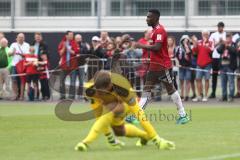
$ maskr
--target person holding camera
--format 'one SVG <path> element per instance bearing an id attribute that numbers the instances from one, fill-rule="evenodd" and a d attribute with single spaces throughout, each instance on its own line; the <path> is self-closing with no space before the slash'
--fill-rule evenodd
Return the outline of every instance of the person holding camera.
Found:
<path id="1" fill-rule="evenodd" d="M 212 55 L 212 72 L 213 70 L 212 77 L 212 92 L 209 98 L 216 98 L 216 90 L 217 86 L 218 74 L 220 67 L 220 58 L 221 58 L 219 53 L 217 52 L 217 48 L 219 44 L 224 43 L 224 42 L 226 39 L 226 32 L 224 30 L 225 24 L 223 22 L 219 22 L 217 25 L 217 31 L 211 34 L 209 40 L 213 42 L 214 46 L 214 49 Z"/>
<path id="2" fill-rule="evenodd" d="M 190 68 L 192 64 L 191 65 L 192 59 L 191 61 L 192 56 L 192 52 L 190 44 L 190 39 L 188 35 L 183 35 L 180 40 L 180 45 L 176 48 L 175 53 L 176 56 L 181 66 L 179 69 L 179 76 L 181 93 L 181 97 L 184 101 L 188 101 L 189 97 L 187 96 L 189 96 L 191 81 L 191 70 L 188 68 Z M 184 91 L 185 89 L 185 93 Z"/>
<path id="3" fill-rule="evenodd" d="M 234 97 L 235 88 L 234 77 L 234 72 L 237 68 L 237 51 L 235 45 L 232 41 L 232 35 L 231 33 L 227 33 L 226 37 L 226 41 L 221 43 L 218 47 L 217 50 L 220 55 L 220 68 L 221 76 L 222 94 L 222 98 L 219 100 L 223 101 L 227 101 L 232 102 Z M 227 95 L 228 93 L 227 86 L 229 83 L 229 96 Z"/>
<path id="4" fill-rule="evenodd" d="M 240 98 L 240 74 L 239 76 L 240 72 L 240 36 L 238 33 L 233 36 L 233 41 L 236 45 L 237 52 L 238 62 L 238 67 L 236 72 L 238 73 L 237 80 L 237 85 L 236 90 L 237 88 L 237 94 L 236 92 L 235 98 Z"/>

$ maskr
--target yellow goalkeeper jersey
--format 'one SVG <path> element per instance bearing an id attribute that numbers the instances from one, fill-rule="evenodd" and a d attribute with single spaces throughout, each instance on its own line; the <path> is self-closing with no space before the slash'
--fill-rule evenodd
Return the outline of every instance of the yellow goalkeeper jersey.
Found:
<path id="1" fill-rule="evenodd" d="M 85 94 L 86 96 L 94 101 L 94 100 L 99 102 L 103 104 L 108 104 L 112 102 L 116 102 L 118 101 L 123 102 L 130 106 L 134 106 L 136 104 L 136 100 L 137 96 L 131 85 L 127 79 L 121 75 L 116 73 L 111 73 L 111 81 L 113 85 L 112 91 L 109 92 L 109 93 L 99 96 L 96 93 L 96 88 L 95 88 L 93 80 L 91 80 L 84 85 L 85 90 Z"/>

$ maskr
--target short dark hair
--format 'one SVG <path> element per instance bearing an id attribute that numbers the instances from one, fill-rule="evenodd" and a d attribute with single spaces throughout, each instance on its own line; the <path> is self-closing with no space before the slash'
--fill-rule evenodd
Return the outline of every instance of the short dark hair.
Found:
<path id="1" fill-rule="evenodd" d="M 226 25 L 222 22 L 220 22 L 216 25 L 219 27 L 224 27 Z"/>
<path id="2" fill-rule="evenodd" d="M 102 70 L 97 73 L 96 74 L 94 78 L 94 85 L 96 88 L 97 89 L 106 89 L 111 83 L 111 77 L 109 72 L 107 71 Z"/>
<path id="3" fill-rule="evenodd" d="M 69 30 L 67 31 L 66 31 L 65 35 L 69 35 L 67 34 L 72 33 L 74 32 Z"/>
<path id="4" fill-rule="evenodd" d="M 152 13 L 158 17 L 159 19 L 160 15 L 160 11 L 157 9 L 149 9 L 148 13 L 149 12 Z"/>

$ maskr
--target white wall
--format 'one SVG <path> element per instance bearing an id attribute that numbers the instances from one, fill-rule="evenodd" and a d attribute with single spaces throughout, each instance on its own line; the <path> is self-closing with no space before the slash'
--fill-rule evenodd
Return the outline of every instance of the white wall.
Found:
<path id="1" fill-rule="evenodd" d="M 32 32 L 36 31 L 49 32 L 60 32 L 68 30 L 89 32 L 94 31 L 99 31 L 97 28 L 97 17 L 15 17 L 15 29 L 11 29 L 11 17 L 0 17 L 0 31 L 13 31 L 20 32 L 18 31 Z M 203 29 L 216 30 L 216 26 L 219 21 L 223 21 L 226 26 L 226 30 L 235 31 L 240 31 L 240 16 L 215 16 L 217 17 L 209 16 L 210 17 L 204 16 L 197 16 L 189 17 L 189 27 L 187 30 L 185 27 L 185 17 L 161 17 L 161 23 L 166 27 L 168 31 L 200 31 Z M 137 31 L 141 32 L 147 28 L 146 17 L 102 17 L 102 21 L 101 24 L 102 26 L 100 30 L 117 31 Z"/>

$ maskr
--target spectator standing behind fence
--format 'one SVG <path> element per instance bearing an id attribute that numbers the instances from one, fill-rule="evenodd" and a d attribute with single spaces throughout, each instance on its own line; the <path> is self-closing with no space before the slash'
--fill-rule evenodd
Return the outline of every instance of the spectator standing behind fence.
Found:
<path id="1" fill-rule="evenodd" d="M 37 69 L 37 70 L 41 72 L 45 72 L 48 70 L 46 70 L 48 66 L 47 65 L 47 60 L 49 56 L 48 55 L 48 45 L 44 42 L 42 34 L 40 32 L 36 32 L 34 35 L 34 40 L 32 44 L 34 48 L 34 53 L 37 57 L 40 64 L 43 65 L 44 68 L 42 68 L 38 66 Z M 41 86 L 42 101 L 43 100 L 48 100 L 50 97 L 50 90 L 48 82 L 48 79 L 44 77 L 46 73 L 39 73 L 39 78 Z M 37 84 L 38 94 L 39 92 L 39 88 Z M 39 93 L 37 97 L 38 99 L 39 97 Z M 47 56 L 46 58 L 44 57 Z"/>
<path id="2" fill-rule="evenodd" d="M 34 48 L 34 53 L 33 53 L 38 59 L 39 61 L 40 59 L 40 55 L 46 53 L 44 54 L 48 54 L 48 47 L 47 45 L 43 40 L 42 34 L 38 32 L 37 31 L 34 35 L 34 40 L 32 44 Z M 36 99 L 39 99 L 39 86 L 37 81 L 37 95 Z M 38 79 L 39 81 L 39 77 L 38 75 Z"/>
<path id="3" fill-rule="evenodd" d="M 136 71 L 136 70 L 141 64 L 141 63 L 140 59 L 142 58 L 143 50 L 141 49 L 135 48 L 135 45 L 134 40 L 131 36 L 126 34 L 126 35 L 123 36 L 122 49 L 122 55 L 125 60 L 120 63 L 124 66 L 126 67 L 123 70 L 123 75 L 130 81 L 132 85 L 135 85 L 137 90 L 140 90 L 140 78 Z M 139 94 L 138 94 L 139 96 L 141 95 Z"/>
<path id="4" fill-rule="evenodd" d="M 235 43 L 237 43 L 237 42 L 240 38 L 240 37 L 239 33 L 237 33 L 233 35 L 232 41 Z"/>
<path id="5" fill-rule="evenodd" d="M 60 98 L 61 100 L 66 98 L 66 94 L 65 81 L 67 76 L 69 75 L 70 77 L 70 84 L 69 95 L 69 99 L 74 99 L 75 97 L 75 93 L 76 87 L 75 89 L 76 82 L 76 78 L 77 74 L 76 74 L 78 66 L 77 55 L 79 54 L 80 50 L 79 46 L 75 40 L 74 39 L 74 33 L 71 31 L 67 31 L 64 36 L 58 47 L 58 51 L 60 56 L 60 61 L 59 63 L 62 70 L 61 72 L 60 70 Z"/>
<path id="6" fill-rule="evenodd" d="M 220 67 L 220 55 L 217 50 L 218 45 L 222 43 L 226 40 L 226 32 L 224 30 L 224 26 L 225 26 L 223 22 L 219 22 L 217 26 L 218 27 L 218 31 L 211 34 L 210 39 L 214 44 L 215 49 L 214 50 L 212 56 L 212 68 L 213 72 L 212 77 L 212 92 L 209 98 L 215 98 L 216 96 L 216 92 L 217 82 L 218 74 Z"/>
<path id="7" fill-rule="evenodd" d="M 109 36 L 108 32 L 104 31 L 102 31 L 100 35 L 101 48 L 102 47 L 105 51 L 107 48 L 108 43 L 111 41 L 111 40 Z"/>
<path id="8" fill-rule="evenodd" d="M 116 50 L 121 51 L 121 49 L 122 45 L 121 47 L 122 41 L 122 37 L 121 36 L 117 36 L 115 39 Z"/>
<path id="9" fill-rule="evenodd" d="M 197 59 L 196 55 L 192 54 L 191 61 L 191 68 L 193 68 L 193 70 L 191 70 L 191 87 L 192 95 L 191 99 L 197 98 L 196 97 L 196 82 L 195 84 L 196 78 L 196 70 L 195 70 L 197 66 Z M 192 39 L 198 39 L 194 34 L 193 37 L 192 35 L 190 39 L 191 43 L 190 41 L 191 45 L 191 49 L 193 48 Z"/>
<path id="10" fill-rule="evenodd" d="M 30 54 L 25 54 L 24 57 L 24 65 L 26 68 L 25 73 L 27 74 L 26 76 L 27 88 L 27 92 L 29 100 L 32 101 L 37 100 L 39 98 L 38 95 L 38 85 L 39 75 L 37 69 L 38 57 L 35 53 L 35 48 L 36 47 L 32 46 L 30 48 Z M 32 85 L 33 83 L 33 87 Z"/>
<path id="11" fill-rule="evenodd" d="M 203 31 L 202 32 L 202 39 L 198 41 L 196 40 L 198 39 L 193 39 L 193 53 L 196 57 L 197 55 L 197 68 L 196 75 L 197 85 L 198 95 L 196 98 L 192 99 L 194 102 L 201 101 L 205 102 L 208 101 L 209 79 L 210 80 L 211 75 L 210 72 L 212 67 L 211 62 L 212 64 L 212 57 L 211 59 L 213 48 L 214 50 L 213 42 L 209 41 L 209 35 L 210 35 L 209 31 L 205 30 Z M 203 76 L 205 79 L 205 91 L 203 95 L 203 86 L 202 82 Z"/>
<path id="12" fill-rule="evenodd" d="M 41 54 L 45 54 L 48 55 L 48 46 L 43 40 L 42 34 L 40 32 L 36 32 L 34 36 L 34 40 L 32 44 L 34 48 L 35 52 L 34 53 L 39 59 Z"/>
<path id="13" fill-rule="evenodd" d="M 222 92 L 222 96 L 221 100 L 223 101 L 227 101 L 231 102 L 233 101 L 235 89 L 234 72 L 236 70 L 237 66 L 237 51 L 235 45 L 232 41 L 232 35 L 231 33 L 227 33 L 226 37 L 226 41 L 221 43 L 218 47 L 217 50 L 219 54 L 220 52 L 221 61 L 220 66 L 221 76 Z M 228 97 L 228 92 L 227 85 L 229 85 L 229 95 Z"/>
<path id="14" fill-rule="evenodd" d="M 125 38 L 122 45 L 123 50 L 122 52 L 124 56 L 125 54 L 126 58 L 130 59 L 134 59 L 141 58 L 143 53 L 142 50 L 143 49 L 136 49 L 133 44 L 134 41 L 134 40 L 129 34 L 129 36 Z"/>
<path id="15" fill-rule="evenodd" d="M 8 67 L 7 67 L 10 72 L 11 72 L 11 71 L 12 65 L 11 67 L 12 60 L 12 56 L 9 56 L 9 52 L 8 54 L 9 50 L 9 47 L 7 47 L 9 46 L 5 47 L 6 50 L 8 55 Z M 5 36 L 3 32 L 0 32 L 0 42 L 2 38 L 5 38 Z M 8 42 L 8 41 L 6 38 L 7 42 Z M 8 45 L 8 43 L 6 44 Z"/>
<path id="16" fill-rule="evenodd" d="M 39 73 L 40 71 L 39 75 L 41 87 L 42 100 L 45 101 L 50 99 L 50 90 L 49 83 L 48 78 L 49 80 L 48 65 L 48 57 L 46 53 L 42 53 L 39 55 L 37 69 Z"/>
<path id="17" fill-rule="evenodd" d="M 104 65 L 104 61 L 101 59 L 105 58 L 105 51 L 102 47 L 100 38 L 97 36 L 93 36 L 92 39 L 92 43 L 90 51 L 90 54 L 92 59 L 89 61 L 88 66 L 89 66 L 88 69 L 88 79 L 90 79 L 94 76 L 97 71 L 103 69 Z"/>
<path id="18" fill-rule="evenodd" d="M 115 45 L 114 41 L 110 41 L 107 46 L 105 54 L 106 58 L 111 58 L 114 54 L 116 49 L 116 45 Z"/>
<path id="19" fill-rule="evenodd" d="M 238 59 L 238 68 L 237 73 L 240 74 L 240 37 L 236 40 L 236 44 Z M 240 75 L 238 75 L 237 78 L 237 92 L 235 98 L 240 98 Z"/>
<path id="20" fill-rule="evenodd" d="M 90 45 L 87 43 L 83 41 L 83 38 L 81 34 L 76 34 L 75 36 L 75 40 L 78 44 L 80 48 L 80 52 L 82 56 L 83 55 L 89 54 L 90 49 Z"/>
<path id="21" fill-rule="evenodd" d="M 100 38 L 98 36 L 94 36 L 93 38 L 92 36 L 92 45 L 90 51 L 91 55 L 96 56 L 96 58 L 105 58 L 105 52 L 102 46 Z"/>
<path id="22" fill-rule="evenodd" d="M 78 34 L 75 35 L 75 40 L 78 44 L 80 48 L 80 54 L 81 52 L 80 61 L 79 63 L 80 63 L 78 71 L 77 73 L 79 81 L 79 86 L 77 91 L 77 95 L 80 96 L 77 98 L 81 99 L 83 95 L 83 85 L 85 77 L 85 72 L 84 63 L 81 63 L 80 62 L 85 58 L 81 56 L 87 56 L 87 53 L 88 55 L 90 51 L 90 47 L 88 43 L 83 42 L 83 40 L 82 35 Z"/>
<path id="23" fill-rule="evenodd" d="M 190 83 L 191 77 L 191 70 L 189 69 L 191 66 L 191 61 L 192 53 L 190 44 L 190 40 L 188 35 L 183 35 L 180 40 L 180 44 L 177 48 L 175 53 L 181 67 L 179 69 L 179 74 L 181 93 L 181 97 L 184 101 L 188 101 L 189 97 L 187 96 L 189 96 L 191 81 Z M 184 94 L 184 90 L 185 88 L 185 92 Z"/>
<path id="24" fill-rule="evenodd" d="M 233 41 L 236 45 L 237 51 L 238 60 L 238 64 L 237 73 L 240 74 L 240 36 L 238 33 L 233 36 Z M 238 75 L 237 78 L 237 92 L 235 96 L 235 98 L 240 98 L 240 75 Z"/>
<path id="25" fill-rule="evenodd" d="M 177 60 L 175 55 L 176 45 L 176 41 L 175 37 L 171 36 L 169 36 L 168 39 L 168 49 L 169 57 L 171 58 L 173 66 L 173 72 L 174 80 L 173 78 L 174 82 L 174 85 L 176 89 L 177 90 L 178 90 L 177 79 L 178 68 L 177 64 Z"/>
<path id="26" fill-rule="evenodd" d="M 9 70 L 8 68 L 9 64 L 9 60 L 8 49 L 9 51 L 8 44 L 8 40 L 6 38 L 2 37 L 0 40 L 0 99 L 4 98 L 5 97 L 9 96 L 10 92 L 9 81 Z M 5 84 L 5 89 L 3 88 L 4 86 Z"/>
<path id="27" fill-rule="evenodd" d="M 16 76 L 16 74 L 18 74 L 16 65 L 23 59 L 24 54 L 29 54 L 30 46 L 26 41 L 25 43 L 25 35 L 22 33 L 20 33 L 17 35 L 16 42 L 12 43 L 9 50 L 9 55 L 12 56 L 13 56 L 12 63 L 12 67 L 11 74 L 15 75 L 13 76 L 12 79 L 12 86 L 14 94 L 13 99 L 14 100 L 19 100 L 17 99 L 24 100 L 24 95 L 25 83 L 24 79 L 20 79 L 20 77 L 18 76 Z"/>
<path id="28" fill-rule="evenodd" d="M 105 54 L 106 59 L 107 57 L 107 62 L 105 63 L 106 65 L 105 64 L 104 69 L 109 70 L 111 69 L 112 62 L 112 58 L 118 51 L 116 49 L 115 41 L 114 39 L 112 40 L 108 43 Z"/>

